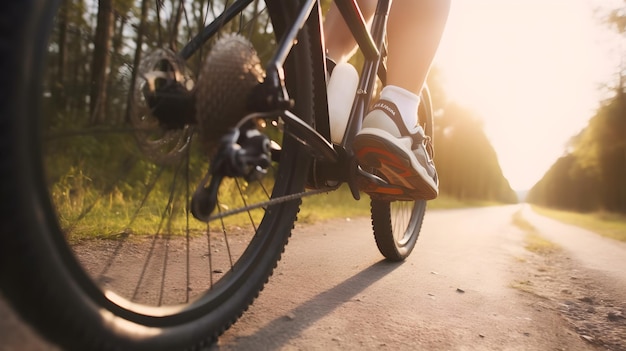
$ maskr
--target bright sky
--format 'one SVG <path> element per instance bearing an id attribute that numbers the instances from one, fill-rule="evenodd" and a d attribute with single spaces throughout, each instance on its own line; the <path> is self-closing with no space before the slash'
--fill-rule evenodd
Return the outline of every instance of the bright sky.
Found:
<path id="1" fill-rule="evenodd" d="M 515 190 L 524 190 L 533 186 L 564 151 L 568 140 L 586 126 L 600 99 L 599 84 L 606 83 L 618 64 L 619 58 L 614 42 L 611 50 L 605 31 L 599 29 L 598 21 L 593 18 L 593 0 L 453 0 L 447 28 L 434 64 L 441 69 L 448 97 L 476 112 L 484 121 L 485 130 L 496 151 L 505 176 Z M 613 0 L 602 0 L 605 5 Z"/>

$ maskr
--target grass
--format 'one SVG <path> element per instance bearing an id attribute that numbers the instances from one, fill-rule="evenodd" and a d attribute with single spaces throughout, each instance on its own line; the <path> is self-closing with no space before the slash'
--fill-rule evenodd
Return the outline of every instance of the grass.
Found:
<path id="1" fill-rule="evenodd" d="M 321 220 L 336 218 L 346 218 L 353 217 L 370 216 L 370 200 L 367 194 L 362 193 L 359 201 L 354 200 L 347 185 L 344 185 L 337 190 L 323 195 L 304 198 L 300 213 L 298 217 L 298 222 L 311 223 Z M 463 201 L 455 198 L 444 196 L 440 196 L 436 199 L 428 202 L 427 209 L 448 209 L 472 207 L 494 206 L 500 204 L 492 201 L 481 201 L 475 200 Z"/>
<path id="2" fill-rule="evenodd" d="M 529 280 L 524 280 L 526 281 L 514 281 L 510 286 L 518 290 L 528 293 L 535 294 L 534 290 L 533 286 L 534 287 L 533 283 Z"/>
<path id="3" fill-rule="evenodd" d="M 512 215 L 512 223 L 519 228 L 525 233 L 524 241 L 526 250 L 541 256 L 547 256 L 559 250 L 558 246 L 540 235 L 535 227 L 522 216 L 522 211 L 520 209 Z M 511 287 L 520 291 L 534 295 L 541 298 L 546 298 L 540 295 L 535 288 L 533 281 L 527 279 L 525 280 L 516 280 L 511 283 Z M 526 258 L 516 257 L 517 261 L 523 264 L 527 264 L 528 262 Z M 537 268 L 539 272 L 545 272 L 546 268 L 542 267 Z"/>
<path id="4" fill-rule="evenodd" d="M 525 248 L 532 252 L 542 255 L 546 255 L 553 252 L 557 249 L 557 245 L 548 240 L 542 237 L 536 232 L 531 232 L 527 234 L 525 239 L 526 243 Z"/>
<path id="5" fill-rule="evenodd" d="M 357 201 L 353 198 L 351 193 L 347 185 L 343 185 L 338 190 L 325 194 L 304 198 L 298 218 L 298 222 L 307 223 L 314 223 L 314 222 L 327 219 L 352 217 L 369 216 L 370 208 L 370 203 L 369 199 L 366 195 L 362 195 L 361 200 Z"/>
<path id="6" fill-rule="evenodd" d="M 151 235 L 155 233 L 170 233 L 176 235 L 185 235 L 188 225 L 191 235 L 199 235 L 207 230 L 207 225 L 193 219 L 187 223 L 185 213 L 184 189 L 178 189 L 168 206 L 169 189 L 154 189 L 146 199 L 131 193 L 124 195 L 122 191 L 116 189 L 108 194 L 104 195 L 88 186 L 82 184 L 72 187 L 81 191 L 69 190 L 71 183 L 65 188 L 61 187 L 52 193 L 61 224 L 70 240 L 80 240 L 90 238 L 112 238 L 131 233 L 135 235 Z M 340 189 L 326 194 L 304 198 L 298 218 L 299 223 L 311 223 L 334 218 L 370 217 L 370 198 L 364 193 L 360 201 L 354 200 L 347 185 L 343 185 Z M 259 224 L 265 210 L 257 208 L 249 213 L 244 213 L 224 218 L 224 222 L 214 223 L 210 226 L 214 229 L 223 225 L 228 228 L 248 226 L 252 223 Z M 462 201 L 441 195 L 438 199 L 428 202 L 428 209 L 446 209 L 496 205 L 492 202 L 478 201 Z M 241 194 L 226 187 L 226 193 L 222 194 L 220 209 L 225 210 L 243 206 Z M 246 201 L 250 203 L 265 199 L 263 192 L 248 185 L 242 185 Z M 59 182 L 63 185 L 68 182 Z"/>
<path id="7" fill-rule="evenodd" d="M 443 195 L 441 195 L 436 199 L 428 202 L 428 209 L 453 209 L 457 208 L 480 207 L 497 206 L 502 204 L 498 202 L 493 201 L 481 200 L 459 200 L 459 199 Z"/>
<path id="8" fill-rule="evenodd" d="M 542 237 L 538 232 L 534 226 L 530 223 L 522 216 L 521 211 L 518 211 L 513 214 L 512 221 L 514 225 L 521 229 L 526 233 L 525 242 L 525 248 L 529 251 L 542 255 L 546 255 L 551 253 L 558 249 L 558 246 L 550 241 Z"/>
<path id="9" fill-rule="evenodd" d="M 567 223 L 582 227 L 606 237 L 621 241 L 626 242 L 626 215 L 604 212 L 584 213 L 580 213 L 560 210 L 550 209 L 533 205 L 532 207 L 534 211 L 542 215 Z"/>

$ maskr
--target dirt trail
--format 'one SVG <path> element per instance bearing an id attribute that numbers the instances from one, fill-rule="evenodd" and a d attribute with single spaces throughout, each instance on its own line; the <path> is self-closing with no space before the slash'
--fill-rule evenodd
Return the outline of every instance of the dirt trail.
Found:
<path id="1" fill-rule="evenodd" d="M 546 300 L 545 305 L 558 312 L 563 316 L 571 328 L 577 332 L 582 338 L 592 344 L 611 350 L 626 350 L 626 243 L 605 238 L 586 230 L 541 216 L 526 207 L 523 211 L 524 217 L 529 220 L 542 236 L 557 245 L 556 249 L 546 255 L 539 257 L 529 263 L 534 269 L 526 271 L 526 280 L 520 281 L 520 285 L 529 291 Z"/>
<path id="2" fill-rule="evenodd" d="M 316 226 L 299 228 L 275 277 L 257 302 L 238 324 L 221 339 L 218 350 L 308 350 L 345 349 L 378 350 L 383 347 L 392 350 L 595 350 L 597 345 L 582 338 L 550 300 L 520 284 L 535 274 L 538 263 L 546 258 L 524 250 L 526 233 L 512 224 L 512 214 L 519 210 L 518 206 L 429 212 L 416 251 L 404 264 L 395 265 L 383 263 L 372 241 L 368 219 L 327 222 Z M 554 266 L 554 274 L 568 267 Z"/>
<path id="3" fill-rule="evenodd" d="M 521 206 L 438 211 L 429 211 L 416 249 L 406 262 L 399 264 L 384 263 L 375 245 L 368 218 L 330 220 L 313 225 L 298 225 L 281 263 L 261 296 L 237 324 L 223 336 L 213 350 L 477 350 L 626 350 L 623 287 L 619 270 L 593 265 L 565 247 L 541 256 L 524 249 L 526 233 L 511 223 L 513 215 Z M 36 339 L 0 303 L 0 314 L 5 316 L 0 322 L 0 351 L 19 350 L 53 351 L 51 346 Z M 539 229 L 569 239 L 570 227 L 554 224 L 546 227 L 530 213 L 523 215 Z M 616 258 L 607 260 L 617 266 L 626 261 L 618 252 Z M 594 246 L 594 239 L 584 246 Z"/>

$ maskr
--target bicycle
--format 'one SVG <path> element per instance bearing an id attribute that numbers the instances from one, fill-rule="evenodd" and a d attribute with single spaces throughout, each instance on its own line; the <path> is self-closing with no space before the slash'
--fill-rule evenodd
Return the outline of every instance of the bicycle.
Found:
<path id="1" fill-rule="evenodd" d="M 370 33 L 355 1 L 335 1 L 357 40 L 364 57 L 357 94 L 342 143 L 330 143 L 321 5 L 317 0 L 288 1 L 256 0 L 157 3 L 151 10 L 146 0 L 128 4 L 128 9 L 114 11 L 100 0 L 98 12 L 67 2 L 43 0 L 27 0 L 0 4 L 3 28 L 0 35 L 0 66 L 6 78 L 0 86 L 0 162 L 1 186 L 0 285 L 5 296 L 24 319 L 46 337 L 67 349 L 120 349 L 147 350 L 198 349 L 213 342 L 248 309 L 269 278 L 287 244 L 303 197 L 333 191 L 346 182 L 356 200 L 362 191 L 371 194 L 373 234 L 379 250 L 388 260 L 401 261 L 411 253 L 420 231 L 426 205 L 356 163 L 350 146 L 373 94 L 377 78 L 385 80 L 385 28 L 391 0 L 379 1 Z M 427 88 L 423 89 L 419 117 L 432 141 L 434 120 Z M 89 20 L 97 23 L 93 47 L 87 44 L 91 36 Z M 388 194 L 372 193 L 372 186 Z"/>

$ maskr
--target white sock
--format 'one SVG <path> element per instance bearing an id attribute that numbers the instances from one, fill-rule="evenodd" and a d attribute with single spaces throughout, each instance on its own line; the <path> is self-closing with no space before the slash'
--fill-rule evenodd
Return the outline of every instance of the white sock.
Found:
<path id="1" fill-rule="evenodd" d="M 418 108 L 420 101 L 420 97 L 412 92 L 400 87 L 391 85 L 387 85 L 381 90 L 380 98 L 394 103 L 397 107 L 408 129 L 410 130 L 414 129 L 418 121 Z"/>

